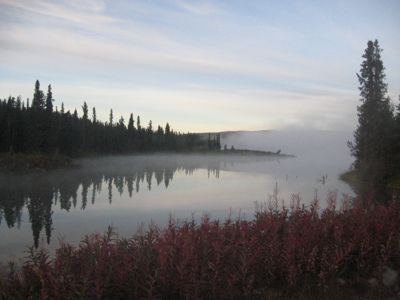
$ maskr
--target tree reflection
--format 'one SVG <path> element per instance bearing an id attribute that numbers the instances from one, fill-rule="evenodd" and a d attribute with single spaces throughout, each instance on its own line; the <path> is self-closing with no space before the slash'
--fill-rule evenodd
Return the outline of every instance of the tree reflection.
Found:
<path id="1" fill-rule="evenodd" d="M 102 191 L 103 185 L 107 186 L 108 200 L 111 205 L 114 191 L 122 195 L 126 189 L 131 199 L 134 193 L 138 193 L 143 185 L 149 192 L 155 186 L 163 185 L 168 188 L 176 172 L 181 170 L 187 175 L 191 175 L 198 169 L 204 168 L 203 166 L 194 164 L 182 165 L 176 162 L 172 164 L 160 165 L 145 165 L 134 168 L 109 170 L 89 169 L 84 168 L 76 170 L 58 171 L 47 173 L 18 175 L 4 174 L 0 175 L 0 226 L 3 222 L 9 228 L 20 225 L 23 210 L 26 206 L 31 226 L 34 247 L 38 247 L 41 233 L 44 232 L 47 242 L 50 242 L 53 225 L 52 217 L 54 205 L 65 211 L 70 211 L 71 207 L 79 207 L 84 211 L 88 205 L 88 194 L 90 193 L 90 200 L 92 205 L 96 203 L 96 198 Z M 219 161 L 215 164 L 206 166 L 209 175 L 219 178 Z"/>

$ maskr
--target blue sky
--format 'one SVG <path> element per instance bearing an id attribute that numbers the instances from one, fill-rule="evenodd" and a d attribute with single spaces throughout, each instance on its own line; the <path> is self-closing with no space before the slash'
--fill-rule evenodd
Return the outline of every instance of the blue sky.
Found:
<path id="1" fill-rule="evenodd" d="M 126 120 L 130 113 L 140 114 L 143 124 L 152 119 L 155 124 L 172 123 L 172 127 L 181 131 L 253 130 L 260 129 L 306 128 L 352 130 L 356 123 L 356 107 L 359 102 L 357 75 L 367 41 L 376 38 L 380 41 L 390 95 L 396 104 L 400 93 L 400 33 L 400 1 L 186 1 L 180 0 L 148 1 L 124 1 L 86 0 L 80 1 L 0 0 L 0 97 L 21 95 L 24 99 L 32 97 L 34 81 L 39 78 L 43 88 L 52 83 L 57 106 L 64 102 L 67 109 L 77 108 L 80 114 L 83 101 L 96 108 L 100 119 L 106 120 L 109 110 L 113 108 L 116 120 L 122 114 Z"/>

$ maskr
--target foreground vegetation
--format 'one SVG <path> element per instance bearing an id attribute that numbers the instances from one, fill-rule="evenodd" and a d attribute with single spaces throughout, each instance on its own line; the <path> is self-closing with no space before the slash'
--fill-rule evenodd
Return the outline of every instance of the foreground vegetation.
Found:
<path id="1" fill-rule="evenodd" d="M 257 210 L 254 220 L 248 221 L 240 219 L 222 222 L 205 217 L 198 224 L 193 220 L 178 222 L 171 220 L 166 228 L 162 229 L 151 225 L 147 231 L 141 230 L 131 239 L 119 238 L 111 229 L 104 235 L 95 234 L 85 238 L 78 247 L 62 242 L 52 259 L 45 251 L 32 252 L 22 266 L 11 265 L 3 269 L 0 278 L 0 294 L 3 299 L 134 299 L 144 298 L 187 299 L 289 298 L 304 299 L 316 298 L 359 299 L 360 295 L 368 299 L 377 299 L 396 295 L 398 287 L 398 271 L 400 267 L 400 202 L 392 202 L 388 206 L 357 201 L 351 205 L 348 199 L 344 200 L 340 208 L 336 208 L 335 196 L 331 196 L 327 209 L 319 210 L 317 202 L 308 207 L 299 207 L 299 201 L 293 201 L 291 208 L 278 209 L 277 205 L 262 206 Z"/>

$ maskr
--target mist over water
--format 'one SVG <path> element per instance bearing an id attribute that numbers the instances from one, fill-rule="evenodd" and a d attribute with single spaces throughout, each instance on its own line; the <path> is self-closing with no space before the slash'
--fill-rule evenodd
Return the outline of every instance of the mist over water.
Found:
<path id="1" fill-rule="evenodd" d="M 161 226 L 167 222 L 170 215 L 182 219 L 192 217 L 199 218 L 206 213 L 212 217 L 225 218 L 230 214 L 234 217 L 241 213 L 246 218 L 252 218 L 256 202 L 267 201 L 277 188 L 279 199 L 284 199 L 289 203 L 291 195 L 298 193 L 306 205 L 317 195 L 323 201 L 330 192 L 352 194 L 350 187 L 337 179 L 338 175 L 348 169 L 352 161 L 345 143 L 351 138 L 351 133 L 324 131 L 269 131 L 261 132 L 222 133 L 221 144 L 241 149 L 281 151 L 294 157 L 244 155 L 196 154 L 154 154 L 80 159 L 81 168 L 20 175 L 0 174 L 0 259 L 20 255 L 29 245 L 42 246 L 54 249 L 60 238 L 77 244 L 85 234 L 105 231 L 109 225 L 115 226 L 121 236 L 131 236 L 141 223 L 148 224 L 153 221 Z"/>

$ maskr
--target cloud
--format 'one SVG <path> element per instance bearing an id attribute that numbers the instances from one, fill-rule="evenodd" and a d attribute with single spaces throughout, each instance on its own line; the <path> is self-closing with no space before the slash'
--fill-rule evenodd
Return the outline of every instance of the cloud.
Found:
<path id="1" fill-rule="evenodd" d="M 57 21 L 62 21 L 67 22 L 68 25 L 75 24 L 81 25 L 90 28 L 103 28 L 117 21 L 113 18 L 100 13 L 103 9 L 100 1 L 87 1 L 79 2 L 71 1 L 69 5 L 65 5 L 64 3 L 58 3 L 50 1 L 39 0 L 27 1 L 0 0 L 0 7 L 6 10 L 9 9 L 12 15 L 15 11 L 32 16 L 34 18 L 28 19 L 32 22 L 37 22 L 39 23 L 45 20 L 46 22 Z"/>
<path id="2" fill-rule="evenodd" d="M 173 2 L 175 3 L 175 5 L 181 9 L 191 13 L 194 14 L 203 15 L 207 15 L 216 14 L 222 12 L 221 8 L 215 5 L 215 3 L 200 1 L 193 1 L 177 0 Z"/>
<path id="3" fill-rule="evenodd" d="M 151 86 L 129 87 L 122 87 L 102 86 L 98 84 L 65 84 L 55 83 L 53 87 L 56 103 L 59 107 L 61 102 L 65 103 L 67 109 L 79 109 L 84 100 L 91 106 L 96 105 L 99 119 L 106 120 L 111 106 L 114 110 L 115 116 L 123 115 L 126 120 L 130 113 L 140 114 L 145 124 L 151 118 L 155 124 L 164 124 L 171 121 L 174 128 L 180 131 L 187 130 L 200 132 L 209 130 L 262 129 L 280 128 L 290 126 L 326 129 L 350 129 L 354 127 L 355 121 L 357 100 L 352 92 L 334 91 L 325 94 L 319 93 L 312 96 L 307 91 L 301 92 L 288 92 L 280 90 L 229 88 L 231 89 L 195 87 L 181 87 L 177 88 L 165 87 L 155 88 Z M 31 96 L 33 89 L 33 82 L 23 82 L 16 84 L 9 82 L 2 82 L 0 86 L 0 91 L 6 88 L 15 95 L 20 91 L 24 92 L 23 99 Z"/>
<path id="4" fill-rule="evenodd" d="M 318 23 L 319 27 L 308 28 L 313 23 L 295 23 L 278 9 L 266 16 L 257 10 L 247 15 L 233 3 L 222 6 L 220 2 L 171 0 L 167 2 L 109 2 L 92 0 L 55 2 L 42 0 L 22 1 L 0 0 L 0 59 L 1 96 L 18 93 L 13 87 L 12 77 L 24 96 L 31 96 L 32 82 L 37 78 L 53 84 L 58 98 L 78 109 L 84 99 L 96 106 L 106 116 L 111 106 L 122 113 L 135 110 L 162 122 L 176 120 L 177 128 L 203 131 L 207 128 L 222 129 L 251 129 L 270 128 L 294 125 L 327 128 L 354 126 L 358 94 L 355 74 L 359 67 L 362 46 L 350 41 L 354 28 L 344 29 L 332 20 Z M 397 49 L 396 43 L 391 43 L 388 49 Z M 394 61 L 393 51 L 388 51 L 389 58 Z M 399 91 L 395 85 L 390 90 Z"/>

